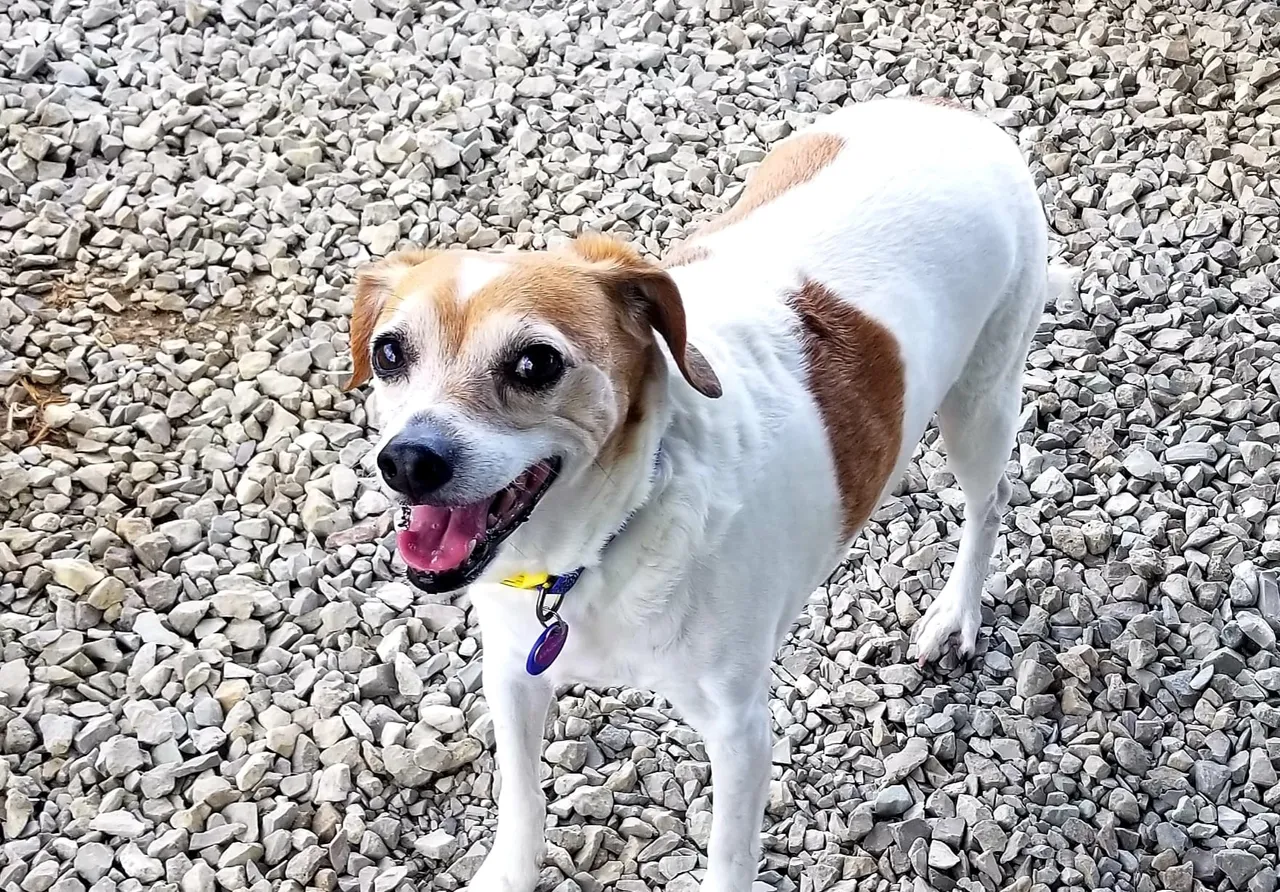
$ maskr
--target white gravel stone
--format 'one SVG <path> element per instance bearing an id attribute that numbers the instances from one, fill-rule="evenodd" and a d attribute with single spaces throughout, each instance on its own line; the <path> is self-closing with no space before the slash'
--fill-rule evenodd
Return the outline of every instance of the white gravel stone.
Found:
<path id="1" fill-rule="evenodd" d="M 133 838 L 142 833 L 147 825 L 139 818 L 123 809 L 100 813 L 89 821 L 89 826 L 91 830 L 99 831 L 108 835 L 125 839 Z"/>

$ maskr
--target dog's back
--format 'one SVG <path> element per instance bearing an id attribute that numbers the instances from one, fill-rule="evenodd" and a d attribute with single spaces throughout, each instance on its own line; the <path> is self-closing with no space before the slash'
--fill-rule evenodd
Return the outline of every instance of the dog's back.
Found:
<path id="1" fill-rule="evenodd" d="M 692 338 L 702 343 L 756 337 L 750 326 L 784 324 L 788 316 L 803 343 L 809 386 L 827 421 L 837 475 L 859 478 L 846 532 L 860 525 L 901 472 L 923 430 L 949 393 L 1022 362 L 1046 295 L 1047 227 L 1032 178 L 1015 143 L 994 124 L 967 110 L 915 100 L 879 100 L 847 107 L 781 142 L 755 170 L 734 207 L 700 231 L 674 256 L 673 271 L 685 297 Z M 899 422 L 883 417 L 886 406 Z"/>

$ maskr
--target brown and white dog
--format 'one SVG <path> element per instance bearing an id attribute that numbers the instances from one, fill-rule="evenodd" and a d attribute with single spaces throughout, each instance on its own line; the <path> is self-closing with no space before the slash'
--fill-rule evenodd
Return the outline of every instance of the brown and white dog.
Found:
<path id="1" fill-rule="evenodd" d="M 736 205 L 658 267 L 614 239 L 590 235 L 551 253 L 503 254 L 427 250 L 397 254 L 360 272 L 352 327 L 353 385 L 375 376 L 385 427 L 375 460 L 401 512 L 398 548 L 418 586 L 437 592 L 469 586 L 484 636 L 484 685 L 494 723 L 501 780 L 496 840 L 471 889 L 530 892 L 538 881 L 546 809 L 538 765 L 546 715 L 556 684 L 631 686 L 660 692 L 703 735 L 712 766 L 715 811 L 703 890 L 748 892 L 758 871 L 760 826 L 770 775 L 769 665 L 804 600 L 826 578 L 899 475 L 936 412 L 953 472 L 966 497 L 965 520 L 954 570 L 914 630 L 919 657 L 929 661 L 950 644 L 972 655 L 980 625 L 980 596 L 1009 487 L 1002 474 L 1016 435 L 1026 354 L 1050 287 L 1045 220 L 1034 184 L 1016 146 L 996 126 L 962 110 L 888 99 L 848 108 L 779 144 L 759 166 Z"/>

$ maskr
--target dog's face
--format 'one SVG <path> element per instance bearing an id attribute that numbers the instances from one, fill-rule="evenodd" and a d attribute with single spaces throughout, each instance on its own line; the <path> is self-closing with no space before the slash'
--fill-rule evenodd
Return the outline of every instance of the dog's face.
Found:
<path id="1" fill-rule="evenodd" d="M 653 332 L 665 339 L 679 370 L 692 387 L 709 396 L 719 395 L 719 382 L 700 354 L 686 343 L 684 311 L 677 287 L 666 273 L 613 239 L 589 235 L 560 253 L 498 255 L 459 251 L 421 251 L 396 254 L 360 272 L 351 327 L 352 388 L 374 377 L 385 424 L 375 460 L 384 482 L 401 508 L 397 544 L 416 584 L 430 591 L 449 591 L 473 581 L 492 560 L 504 540 L 531 515 L 549 488 L 594 462 L 608 464 L 611 446 L 625 439 L 625 427 L 639 422 L 641 387 L 660 361 Z"/>

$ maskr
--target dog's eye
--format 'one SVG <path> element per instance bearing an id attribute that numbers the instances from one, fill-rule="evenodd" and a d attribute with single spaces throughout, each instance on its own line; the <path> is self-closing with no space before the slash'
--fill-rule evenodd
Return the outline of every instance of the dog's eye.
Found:
<path id="1" fill-rule="evenodd" d="M 543 344 L 534 344 L 524 348 L 511 360 L 507 368 L 508 377 L 514 382 L 528 389 L 539 390 L 549 387 L 558 381 L 563 374 L 565 365 L 563 356 L 554 348 Z"/>
<path id="2" fill-rule="evenodd" d="M 384 338 L 375 342 L 372 353 L 373 363 L 376 372 L 383 377 L 394 374 L 402 370 L 405 364 L 405 354 L 399 342 L 394 338 Z"/>

